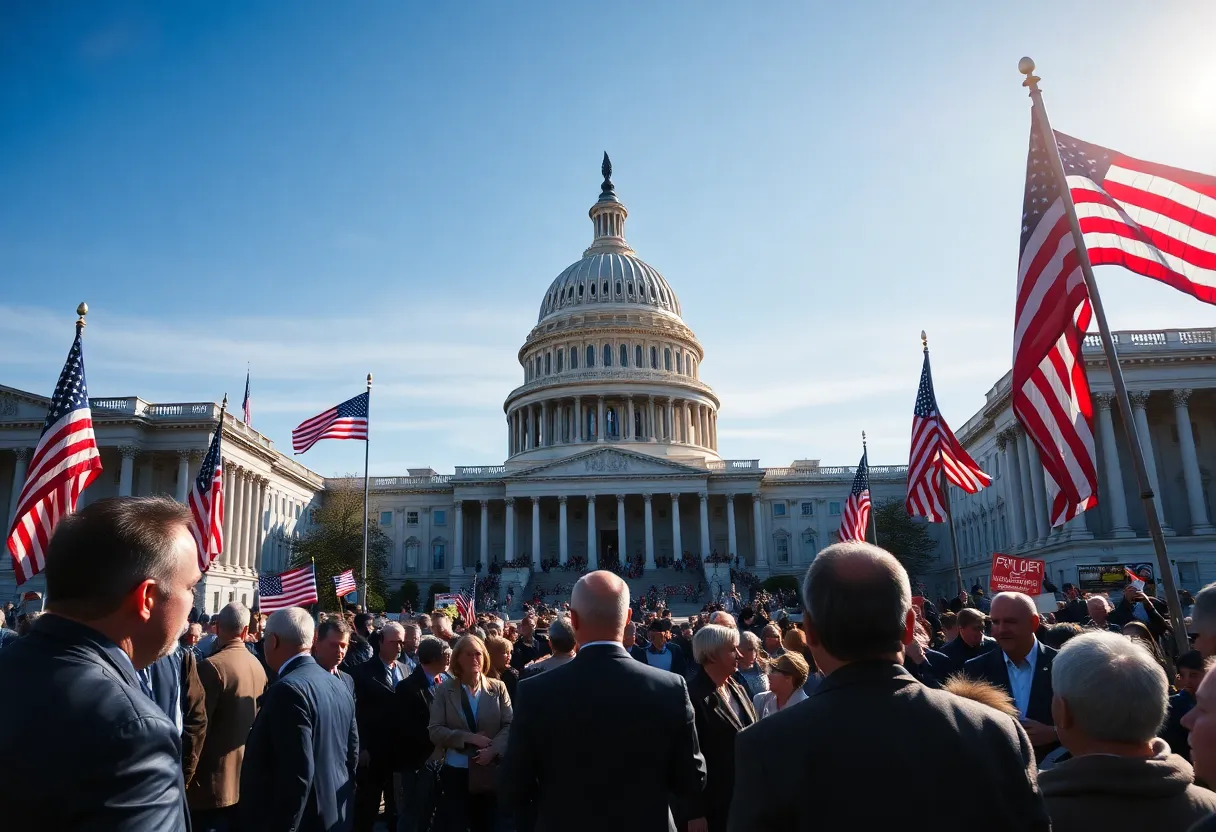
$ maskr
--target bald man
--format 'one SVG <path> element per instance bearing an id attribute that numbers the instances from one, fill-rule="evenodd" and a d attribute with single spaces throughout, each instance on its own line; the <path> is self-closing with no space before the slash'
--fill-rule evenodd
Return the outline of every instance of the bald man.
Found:
<path id="1" fill-rule="evenodd" d="M 567 664 L 519 683 L 507 751 L 500 768 L 499 797 L 518 812 L 522 828 L 532 827 L 537 832 L 577 829 L 589 832 L 629 829 L 639 832 L 676 832 L 668 799 L 686 799 L 701 792 L 705 783 L 705 761 L 699 750 L 692 707 L 684 678 L 634 660 L 621 643 L 631 616 L 628 587 L 616 574 L 599 570 L 582 577 L 572 590 L 570 618 L 579 648 L 577 656 Z M 626 798 L 605 801 L 606 788 Z M 630 704 L 645 701 L 645 709 L 630 708 Z"/>
<path id="2" fill-rule="evenodd" d="M 984 680 L 1007 691 L 1012 697 L 1019 712 L 1020 721 L 1034 747 L 1038 759 L 1058 746 L 1051 707 L 1053 693 L 1050 667 L 1058 651 L 1039 642 L 1035 634 L 1039 624 L 1038 612 L 1033 599 L 1023 593 L 1001 592 L 992 598 L 989 616 L 998 648 L 966 662 L 963 671 L 973 678 Z"/>

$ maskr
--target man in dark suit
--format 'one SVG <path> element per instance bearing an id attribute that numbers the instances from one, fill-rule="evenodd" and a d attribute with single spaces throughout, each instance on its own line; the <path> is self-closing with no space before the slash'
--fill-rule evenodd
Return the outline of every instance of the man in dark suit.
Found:
<path id="1" fill-rule="evenodd" d="M 354 702 L 334 675 L 321 668 L 309 654 L 314 635 L 313 620 L 303 608 L 293 607 L 275 611 L 267 620 L 264 639 L 266 660 L 277 669 L 277 681 L 268 688 L 248 737 L 240 782 L 242 828 L 261 830 L 280 829 L 319 830 L 349 832 L 353 823 L 354 776 L 357 764 L 359 743 Z"/>
<path id="2" fill-rule="evenodd" d="M 312 650 L 313 657 L 323 669 L 330 672 L 340 680 L 354 699 L 356 694 L 355 682 L 352 676 L 340 668 L 348 649 L 352 632 L 351 627 L 341 618 L 331 616 L 317 626 L 316 637 Z"/>
<path id="3" fill-rule="evenodd" d="M 44 557 L 48 605 L 29 634 L 0 652 L 0 748 L 21 751 L 22 763 L 9 768 L 0 780 L 0 799 L 6 827 L 50 830 L 125 829 L 187 830 L 188 826 L 181 762 L 181 732 L 145 691 L 139 672 L 176 648 L 185 627 L 199 573 L 197 548 L 189 531 L 191 515 L 183 505 L 164 497 L 102 499 L 59 521 Z M 63 742 L 48 742 L 48 738 L 60 737 L 78 752 L 65 763 Z"/>
<path id="4" fill-rule="evenodd" d="M 519 635 L 513 648 L 510 666 L 520 672 L 531 662 L 551 653 L 551 648 L 546 639 L 536 632 L 536 617 L 529 613 L 522 618 L 518 627 Z"/>
<path id="5" fill-rule="evenodd" d="M 359 613 L 354 616 L 353 631 L 351 635 L 349 648 L 341 664 L 341 669 L 348 673 L 352 672 L 355 667 L 370 660 L 376 655 L 369 639 L 373 632 L 373 617 L 367 613 Z"/>
<path id="6" fill-rule="evenodd" d="M 414 832 L 428 827 L 424 821 L 434 798 L 435 777 L 425 767 L 435 749 L 429 737 L 430 708 L 435 696 L 436 678 L 447 671 L 452 649 L 442 640 L 433 636 L 423 636 L 417 650 L 418 666 L 410 676 L 397 685 L 395 719 L 399 721 L 401 743 L 398 754 L 398 769 L 393 778 L 399 822 L 396 832 Z"/>
<path id="7" fill-rule="evenodd" d="M 996 640 L 984 634 L 985 615 L 975 608 L 963 608 L 957 613 L 958 634 L 955 638 L 940 648 L 939 652 L 949 659 L 951 673 L 962 671 L 965 663 L 996 648 Z"/>
<path id="8" fill-rule="evenodd" d="M 967 662 L 963 669 L 968 676 L 986 681 L 1008 692 L 1013 699 L 1021 718 L 1021 724 L 1040 758 L 1058 745 L 1051 707 L 1052 695 L 1051 664 L 1058 651 L 1039 642 L 1034 634 L 1040 621 L 1033 599 L 1022 593 L 1002 592 L 993 597 L 990 612 L 993 633 L 998 645 L 996 649 Z"/>
<path id="9" fill-rule="evenodd" d="M 628 586 L 617 576 L 606 571 L 597 571 L 578 579 L 571 597 L 571 620 L 580 649 L 574 661 L 519 684 L 508 745 L 499 773 L 499 799 L 525 817 L 535 816 L 535 832 L 633 830 L 637 832 L 676 832 L 668 800 L 686 800 L 703 790 L 707 770 L 697 742 L 694 713 L 684 678 L 652 668 L 632 659 L 622 646 L 623 630 L 630 617 Z M 625 797 L 605 801 L 605 787 Z M 628 703 L 646 702 L 643 709 L 629 709 Z"/>
<path id="10" fill-rule="evenodd" d="M 985 832 L 1045 832 L 1051 827 L 1036 781 L 1036 770 L 1030 742 L 1016 720 L 983 705 L 919 684 L 900 664 L 904 647 L 913 640 L 917 620 L 907 573 L 892 555 L 865 542 L 835 543 L 818 554 L 803 580 L 804 626 L 810 651 L 825 677 L 808 700 L 767 717 L 738 735 L 736 742 L 736 774 L 728 831 L 834 829 L 843 818 L 854 829 L 932 830 L 941 826 L 941 818 L 964 811 L 959 796 L 964 794 L 966 807 L 981 807 Z M 796 797 L 809 785 L 832 799 L 829 807 Z M 900 797 L 911 782 L 915 782 L 914 806 Z M 925 766 L 925 749 L 933 749 L 934 765 Z"/>
<path id="11" fill-rule="evenodd" d="M 183 776 L 187 786 L 193 780 L 208 728 L 204 689 L 197 672 L 197 659 L 193 650 L 180 644 L 177 648 L 140 672 L 143 681 L 151 689 L 151 697 L 181 731 Z"/>
<path id="12" fill-rule="evenodd" d="M 396 809 L 393 788 L 393 774 L 397 769 L 401 740 L 396 710 L 396 688 L 410 673 L 400 659 L 400 652 L 404 639 L 404 629 L 399 622 L 389 621 L 380 632 L 377 657 L 355 667 L 351 674 L 356 687 L 356 711 L 359 733 L 362 738 L 357 782 L 354 832 L 371 832 L 378 816 L 381 798 L 384 794 L 388 829 L 396 829 Z"/>
<path id="13" fill-rule="evenodd" d="M 648 626 L 649 647 L 643 651 L 642 658 L 649 666 L 675 673 L 683 677 L 688 677 L 688 658 L 678 645 L 670 641 L 672 625 L 670 619 L 655 619 Z"/>

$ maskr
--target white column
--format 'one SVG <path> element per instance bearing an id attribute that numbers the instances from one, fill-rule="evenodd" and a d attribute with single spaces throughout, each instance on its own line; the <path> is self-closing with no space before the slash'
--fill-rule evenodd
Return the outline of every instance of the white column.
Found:
<path id="1" fill-rule="evenodd" d="M 648 401 L 647 438 L 649 442 L 653 442 L 657 441 L 655 425 L 655 420 L 656 416 L 654 395 L 647 397 Z"/>
<path id="2" fill-rule="evenodd" d="M 1202 479 L 1198 462 L 1189 413 L 1188 401 L 1192 393 L 1189 389 L 1172 390 L 1171 396 L 1174 407 L 1185 484 L 1191 519 L 1191 534 L 1216 534 L 1216 529 L 1209 521 L 1204 500 Z"/>
<path id="3" fill-rule="evenodd" d="M 626 397 L 626 429 L 622 433 L 622 439 L 626 441 L 634 441 L 636 437 L 634 424 L 635 420 L 634 400 L 632 395 Z"/>
<path id="4" fill-rule="evenodd" d="M 734 558 L 737 552 L 737 539 L 735 509 L 735 498 L 733 494 L 727 494 L 726 498 L 728 529 L 728 544 L 729 550 L 726 554 L 731 558 Z"/>
<path id="5" fill-rule="evenodd" d="M 667 423 L 665 427 L 665 438 L 668 443 L 672 443 L 677 441 L 677 436 L 675 420 L 675 404 L 674 399 L 668 397 L 666 406 L 667 414 Z"/>
<path id="6" fill-rule="evenodd" d="M 671 500 L 672 525 L 673 537 L 673 548 L 672 555 L 673 559 L 678 559 L 682 558 L 683 552 L 680 515 L 679 498 L 679 493 L 671 493 Z"/>
<path id="7" fill-rule="evenodd" d="M 256 526 L 255 545 L 251 557 L 250 568 L 254 570 L 261 570 L 266 530 L 266 491 L 269 484 L 269 478 L 259 477 L 257 481 L 257 505 L 255 513 Z"/>
<path id="8" fill-rule="evenodd" d="M 543 401 L 540 406 L 540 412 L 538 446 L 542 448 L 551 444 L 550 438 L 551 428 L 549 422 L 549 416 L 548 401 Z"/>
<path id="9" fill-rule="evenodd" d="M 1149 391 L 1138 391 L 1129 394 L 1133 408 L 1134 419 L 1141 445 L 1150 485 L 1154 495 L 1154 502 L 1163 534 L 1175 534 L 1163 510 L 1163 500 L 1160 488 L 1151 434 L 1147 420 L 1146 408 L 1149 396 Z"/>
<path id="10" fill-rule="evenodd" d="M 248 473 L 245 469 L 238 467 L 236 472 L 237 488 L 236 515 L 234 519 L 235 541 L 233 562 L 235 567 L 244 569 L 249 523 L 249 488 L 250 484 Z"/>
<path id="11" fill-rule="evenodd" d="M 419 508 L 420 532 L 420 571 L 424 574 L 431 574 L 434 570 L 433 564 L 432 533 L 431 517 L 432 507 L 424 506 Z"/>
<path id="12" fill-rule="evenodd" d="M 644 506 L 645 553 L 646 563 L 648 568 L 655 564 L 655 551 L 653 521 L 652 494 L 647 493 L 643 494 Z"/>
<path id="13" fill-rule="evenodd" d="M 569 556 L 568 549 L 568 519 L 567 496 L 563 495 L 559 498 L 559 560 L 560 564 L 564 565 L 568 563 Z"/>
<path id="14" fill-rule="evenodd" d="M 235 511 L 235 487 L 233 474 L 234 470 L 234 463 L 226 462 L 223 467 L 223 492 L 225 505 L 223 523 L 223 550 L 219 559 L 220 563 L 225 566 L 231 566 L 234 547 L 233 519 Z"/>
<path id="15" fill-rule="evenodd" d="M 540 513 L 540 497 L 532 497 L 532 536 L 531 545 L 532 549 L 533 569 L 538 571 L 541 567 Z"/>
<path id="16" fill-rule="evenodd" d="M 21 490 L 25 482 L 28 466 L 28 462 L 32 454 L 32 449 L 25 447 L 14 449 L 15 457 L 15 464 L 12 482 L 9 511 L 7 516 L 8 522 L 5 527 L 6 531 L 11 528 L 17 509 Z M 0 555 L 0 560 L 6 568 L 12 569 L 12 559 L 5 555 Z"/>
<path id="17" fill-rule="evenodd" d="M 480 503 L 479 551 L 479 560 L 484 571 L 488 574 L 489 566 L 489 545 L 488 541 L 489 521 L 488 500 L 482 499 Z"/>
<path id="18" fill-rule="evenodd" d="M 189 494 L 190 476 L 189 464 L 190 458 L 190 451 L 186 450 L 179 450 L 176 491 L 175 497 L 178 502 L 185 503 Z"/>
<path id="19" fill-rule="evenodd" d="M 755 492 L 752 496 L 753 502 L 753 516 L 755 555 L 755 564 L 757 571 L 766 570 L 768 566 L 767 555 L 764 544 L 764 536 L 761 495 Z"/>
<path id="20" fill-rule="evenodd" d="M 507 497 L 505 500 L 505 531 L 504 560 L 509 563 L 515 559 L 515 497 Z"/>
<path id="21" fill-rule="evenodd" d="M 606 412 L 604 396 L 599 396 L 597 399 L 596 441 L 600 443 L 606 441 L 606 426 L 605 420 Z"/>
<path id="22" fill-rule="evenodd" d="M 1051 532 L 1050 521 L 1046 500 L 1046 494 L 1043 467 L 1036 447 L 1027 433 L 1025 438 L 1030 468 L 1030 475 L 1032 490 L 1034 497 L 1034 511 L 1036 522 L 1037 538 L 1045 541 Z"/>
<path id="23" fill-rule="evenodd" d="M 1110 511 L 1113 536 L 1117 538 L 1128 538 L 1136 536 L 1129 523 L 1126 497 L 1112 415 L 1113 395 L 1108 393 L 1102 393 L 1095 396 L 1098 407 L 1099 434 L 1102 446 L 1104 482 L 1106 491 L 1105 501 Z"/>
<path id="24" fill-rule="evenodd" d="M 717 419 L 718 419 L 716 410 L 711 413 L 712 424 L 711 425 L 711 437 L 713 445 L 713 449 L 717 452 L 718 448 Z"/>
<path id="25" fill-rule="evenodd" d="M 699 494 L 700 512 L 700 534 L 701 540 L 700 544 L 701 556 L 703 560 L 709 557 L 711 552 L 711 544 L 709 524 L 708 499 L 708 493 L 703 492 Z"/>
<path id="26" fill-rule="evenodd" d="M 1004 490 L 1006 511 L 1005 518 L 1008 525 L 1010 547 L 1017 547 L 1024 544 L 1023 515 L 1015 434 L 1009 430 L 1004 430 L 997 435 L 997 445 L 1004 458 L 1002 486 Z"/>
<path id="27" fill-rule="evenodd" d="M 596 512 L 596 495 L 591 494 L 587 496 L 587 546 L 588 570 L 598 569 L 598 550 Z"/>
<path id="28" fill-rule="evenodd" d="M 576 422 L 572 440 L 580 443 L 585 441 L 584 432 L 584 420 L 581 396 L 575 396 L 575 416 Z"/>
<path id="29" fill-rule="evenodd" d="M 1028 449 L 1029 439 L 1019 425 L 1016 434 L 1017 438 L 1016 442 L 1018 455 L 1020 488 L 1022 496 L 1023 515 L 1026 529 L 1026 546 L 1030 548 L 1040 546 L 1042 541 L 1038 539 L 1037 522 L 1034 509 L 1034 497 L 1030 477 L 1030 467 Z"/>
<path id="30" fill-rule="evenodd" d="M 397 507 L 394 511 L 394 566 L 391 571 L 395 574 L 404 575 L 408 570 L 407 557 L 405 551 L 405 509 Z M 419 556 L 423 555 L 419 546 Z"/>
<path id="31" fill-rule="evenodd" d="M 621 564 L 625 563 L 629 557 L 629 551 L 627 545 L 627 537 L 625 509 L 625 494 L 616 494 L 617 506 L 618 559 Z"/>
<path id="32" fill-rule="evenodd" d="M 134 469 L 134 460 L 139 448 L 131 446 L 121 446 L 119 450 L 121 457 L 121 462 L 119 488 L 118 496 L 131 496 L 132 492 Z"/>
<path id="33" fill-rule="evenodd" d="M 454 506 L 454 541 L 452 561 L 450 571 L 454 574 L 459 574 L 463 567 L 463 536 L 464 532 L 463 501 L 456 500 Z"/>

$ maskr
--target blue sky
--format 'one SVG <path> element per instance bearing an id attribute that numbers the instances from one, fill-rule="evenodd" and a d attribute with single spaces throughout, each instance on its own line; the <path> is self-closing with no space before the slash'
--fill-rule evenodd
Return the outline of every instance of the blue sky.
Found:
<path id="1" fill-rule="evenodd" d="M 589 243 L 601 152 L 612 154 L 631 245 L 671 282 L 706 352 L 701 376 L 719 392 L 722 455 L 783 466 L 796 457 L 854 464 L 862 427 L 870 434 L 872 463 L 905 463 L 919 364 L 918 331 L 929 330 L 939 402 L 950 422 L 961 425 L 1008 366 L 1029 107 L 1015 65 L 1023 53 L 1035 56 L 1056 129 L 1151 160 L 1216 173 L 1215 3 L 1133 3 L 515 3 L 61 3 L 12 0 L 0 7 L 0 383 L 47 394 L 67 352 L 75 304 L 91 303 L 85 358 L 93 396 L 139 395 L 151 401 L 239 400 L 247 361 L 252 365 L 256 426 L 285 449 L 294 424 L 360 390 L 365 373 L 374 372 L 372 474 L 501 462 L 506 452 L 502 401 L 523 376 L 515 357 L 550 282 Z M 1119 329 L 1216 325 L 1214 310 L 1141 278 L 1109 271 L 1099 275 L 1112 324 Z M 325 475 L 360 470 L 363 449 L 331 441 L 300 459 Z"/>

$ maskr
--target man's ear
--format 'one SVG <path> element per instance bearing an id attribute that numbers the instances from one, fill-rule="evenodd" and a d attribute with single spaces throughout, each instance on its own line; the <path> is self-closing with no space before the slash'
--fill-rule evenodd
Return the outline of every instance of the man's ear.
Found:
<path id="1" fill-rule="evenodd" d="M 627 606 L 627 611 L 625 624 L 628 625 L 632 620 L 632 608 Z"/>
<path id="2" fill-rule="evenodd" d="M 902 638 L 902 645 L 909 645 L 914 639 L 916 625 L 918 620 L 917 615 L 916 608 L 912 607 L 908 612 L 905 619 L 905 629 Z"/>
<path id="3" fill-rule="evenodd" d="M 144 621 L 150 620 L 153 611 L 159 599 L 159 592 L 157 582 L 152 579 L 145 579 L 132 590 L 128 597 L 128 602 L 134 612 Z"/>

